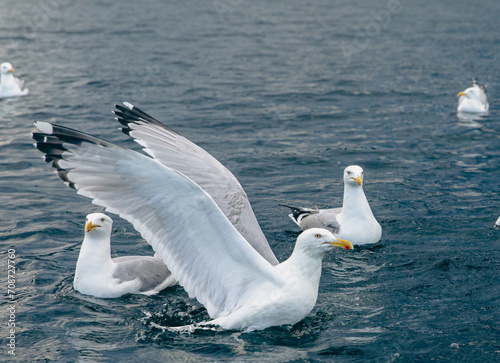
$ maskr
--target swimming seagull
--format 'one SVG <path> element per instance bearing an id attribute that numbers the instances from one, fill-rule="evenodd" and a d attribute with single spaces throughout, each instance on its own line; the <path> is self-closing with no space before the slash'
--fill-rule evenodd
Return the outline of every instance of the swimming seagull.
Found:
<path id="1" fill-rule="evenodd" d="M 500 216 L 495 223 L 494 227 L 498 229 L 500 229 Z"/>
<path id="2" fill-rule="evenodd" d="M 13 75 L 14 69 L 10 63 L 6 62 L 0 65 L 0 98 L 4 98 L 20 96 L 24 96 L 29 94 L 29 90 L 25 86 L 25 81 Z"/>
<path id="3" fill-rule="evenodd" d="M 298 226 L 304 230 L 311 228 L 324 228 L 330 231 L 337 237 L 350 240 L 355 245 L 361 245 L 379 242 L 381 236 L 382 230 L 380 225 L 375 218 L 372 212 L 363 190 L 363 170 L 360 166 L 352 165 L 344 169 L 344 189 L 343 206 L 340 208 L 327 209 L 307 208 L 300 208 L 282 205 L 291 209 L 292 213 L 289 216 Z"/>
<path id="4" fill-rule="evenodd" d="M 489 108 L 489 104 L 484 89 L 487 87 L 484 85 L 480 86 L 474 78 L 472 81 L 473 86 L 466 89 L 462 91 L 457 94 L 458 99 L 458 103 L 457 112 L 462 113 L 486 113 Z"/>
<path id="5" fill-rule="evenodd" d="M 210 154 L 200 147 L 172 130 L 154 118 L 128 102 L 124 102 L 124 106 L 116 105 L 117 110 L 114 112 L 122 126 L 122 131 L 144 147 L 144 151 L 161 164 L 180 172 L 192 180 L 208 193 L 230 221 L 249 243 L 268 261 L 273 265 L 277 265 L 278 261 L 270 247 L 265 236 L 260 227 L 243 187 L 232 173 Z"/>
<path id="6" fill-rule="evenodd" d="M 93 203 L 106 207 L 107 211 L 118 214 L 130 222 L 168 266 L 173 276 L 186 291 L 205 306 L 213 323 L 226 329 L 255 330 L 277 325 L 295 324 L 309 314 L 316 302 L 321 272 L 321 262 L 325 253 L 333 247 L 352 249 L 351 242 L 337 238 L 325 229 L 313 229 L 303 232 L 298 238 L 292 254 L 288 260 L 274 266 L 256 251 L 237 230 L 206 191 L 182 173 L 163 165 L 154 159 L 129 149 L 125 149 L 87 134 L 64 127 L 36 121 L 37 132 L 32 133 L 37 148 L 45 154 L 45 160 L 55 168 L 60 178 L 77 190 L 79 194 L 92 198 Z"/>
<path id="7" fill-rule="evenodd" d="M 153 295 L 166 288 L 175 284 L 175 280 L 161 258 L 146 256 L 125 256 L 111 259 L 110 240 L 113 220 L 108 216 L 99 212 L 87 215 L 85 222 L 85 233 L 76 267 L 74 282 L 74 288 L 81 293 L 101 298 L 116 298 L 128 293 L 137 293 L 147 295 Z"/>

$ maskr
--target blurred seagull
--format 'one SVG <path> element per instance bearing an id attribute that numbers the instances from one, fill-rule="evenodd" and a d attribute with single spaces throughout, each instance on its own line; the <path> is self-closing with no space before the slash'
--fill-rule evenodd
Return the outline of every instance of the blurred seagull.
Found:
<path id="1" fill-rule="evenodd" d="M 29 94 L 29 89 L 25 88 L 25 84 L 24 80 L 14 76 L 14 69 L 10 63 L 6 62 L 0 65 L 0 98 L 4 98 L 20 96 L 24 96 Z"/>
<path id="2" fill-rule="evenodd" d="M 496 222 L 494 226 L 495 228 L 500 229 L 500 217 L 499 217 Z"/>
<path id="3" fill-rule="evenodd" d="M 372 212 L 363 190 L 363 170 L 360 166 L 352 165 L 344 169 L 344 190 L 343 205 L 341 208 L 327 209 L 322 209 L 300 208 L 282 205 L 291 209 L 292 213 L 289 216 L 298 226 L 304 230 L 311 228 L 324 228 L 330 231 L 337 237 L 350 240 L 355 245 L 361 245 L 379 242 L 381 236 L 382 230 L 380 225 L 375 218 Z"/>
<path id="4" fill-rule="evenodd" d="M 126 256 L 111 259 L 110 240 L 113 220 L 108 216 L 101 213 L 87 214 L 85 225 L 85 235 L 76 266 L 74 281 L 74 289 L 83 294 L 90 295 L 100 298 L 116 298 L 128 293 L 138 293 L 146 295 L 153 295 L 166 288 L 175 284 L 175 280 L 161 258 L 145 256 Z"/>
<path id="5" fill-rule="evenodd" d="M 168 167 L 152 158 L 129 149 L 125 149 L 87 134 L 64 127 L 36 121 L 37 132 L 32 133 L 37 148 L 45 154 L 45 160 L 55 168 L 60 178 L 83 195 L 92 199 L 93 203 L 106 207 L 107 211 L 118 214 L 129 221 L 151 246 L 169 268 L 173 276 L 186 291 L 204 305 L 212 319 L 209 323 L 218 325 L 225 329 L 256 330 L 272 326 L 297 323 L 313 310 L 317 298 L 323 255 L 334 247 L 353 249 L 352 244 L 348 241 L 337 238 L 325 229 L 310 229 L 299 235 L 293 252 L 289 259 L 278 265 L 274 266 L 255 250 L 227 218 L 208 193 L 184 174 Z M 102 217 L 96 221 L 90 220 L 91 224 L 102 224 Z"/>
<path id="6" fill-rule="evenodd" d="M 457 112 L 462 113 L 486 113 L 489 108 L 487 97 L 484 90 L 487 87 L 484 85 L 480 86 L 474 78 L 472 81 L 473 86 L 466 89 L 462 91 L 457 94 L 458 99 L 458 103 Z"/>

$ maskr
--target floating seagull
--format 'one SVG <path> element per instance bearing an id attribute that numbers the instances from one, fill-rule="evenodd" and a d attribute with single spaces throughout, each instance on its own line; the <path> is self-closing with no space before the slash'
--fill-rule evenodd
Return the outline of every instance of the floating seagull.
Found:
<path id="1" fill-rule="evenodd" d="M 145 155 L 68 128 L 37 121 L 35 125 L 40 132 L 32 133 L 37 148 L 45 154 L 45 160 L 55 168 L 60 178 L 77 190 L 79 194 L 92 198 L 93 203 L 106 207 L 107 211 L 118 214 L 130 222 L 168 266 L 173 276 L 186 291 L 204 305 L 213 321 L 208 322 L 225 328 L 251 331 L 277 325 L 294 324 L 304 318 L 313 308 L 317 298 L 322 260 L 325 253 L 333 247 L 352 249 L 351 242 L 337 238 L 325 229 L 312 229 L 304 232 L 299 236 L 291 257 L 282 263 L 274 266 L 255 250 L 237 230 L 206 191 L 182 173 L 167 167 Z"/>
<path id="2" fill-rule="evenodd" d="M 249 243 L 268 261 L 273 265 L 277 265 L 278 261 L 271 249 L 268 242 L 257 221 L 245 191 L 233 174 L 216 159 L 203 149 L 175 132 L 151 116 L 129 103 L 124 102 L 125 107 L 116 104 L 117 111 L 114 111 L 118 121 L 123 125 L 122 131 L 144 147 L 144 151 L 161 164 L 180 172 L 192 180 L 208 193 L 231 222 Z"/>
<path id="3" fill-rule="evenodd" d="M 496 222 L 494 226 L 495 228 L 500 229 L 500 217 L 499 217 Z"/>
<path id="4" fill-rule="evenodd" d="M 90 295 L 100 298 L 116 298 L 128 293 L 138 293 L 146 295 L 153 295 L 166 288 L 175 284 L 175 280 L 161 258 L 145 256 L 126 256 L 111 259 L 110 240 L 113 220 L 108 216 L 101 213 L 87 214 L 85 225 L 85 235 L 76 266 L 74 281 L 74 289 L 83 294 Z"/>
<path id="5" fill-rule="evenodd" d="M 4 98 L 20 96 L 24 96 L 29 94 L 29 90 L 25 86 L 25 81 L 13 75 L 14 69 L 10 63 L 6 62 L 0 65 L 0 98 Z"/>
<path id="6" fill-rule="evenodd" d="M 298 226 L 304 230 L 311 228 L 324 228 L 330 231 L 337 237 L 350 240 L 355 245 L 361 245 L 379 242 L 381 236 L 382 230 L 380 225 L 374 217 L 362 187 L 363 181 L 363 169 L 356 165 L 350 165 L 344 171 L 344 190 L 343 207 L 331 209 L 322 209 L 300 208 L 282 205 L 291 209 L 293 214 L 288 215 Z"/>
<path id="7" fill-rule="evenodd" d="M 458 99 L 458 103 L 457 112 L 462 113 L 486 113 L 489 108 L 487 97 L 484 90 L 486 86 L 480 86 L 475 79 L 472 80 L 473 86 L 457 94 Z"/>

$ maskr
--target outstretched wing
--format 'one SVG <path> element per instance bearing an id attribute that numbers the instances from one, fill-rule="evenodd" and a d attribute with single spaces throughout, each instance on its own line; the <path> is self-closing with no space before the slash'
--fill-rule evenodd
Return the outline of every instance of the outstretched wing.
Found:
<path id="1" fill-rule="evenodd" d="M 117 120 L 123 125 L 122 131 L 133 138 L 136 142 L 143 146 L 145 151 L 160 163 L 168 167 L 179 171 L 195 182 L 211 196 L 219 207 L 234 226 L 261 255 L 273 265 L 279 264 L 263 233 L 255 216 L 245 191 L 232 173 L 210 154 L 184 137 L 179 135 L 146 113 L 128 103 L 124 103 L 125 107 L 116 104 Z"/>
<path id="2" fill-rule="evenodd" d="M 192 297 L 196 297 L 207 309 L 211 317 L 218 317 L 230 313 L 242 304 L 248 295 L 263 287 L 282 286 L 282 281 L 278 273 L 241 235 L 227 219 L 209 195 L 194 182 L 179 172 L 175 171 L 144 155 L 115 145 L 86 134 L 67 128 L 37 121 L 36 126 L 40 131 L 32 134 L 37 148 L 45 154 L 45 160 L 55 168 L 59 176 L 80 194 L 92 199 L 95 204 L 105 207 L 107 211 L 117 214 L 129 221 L 163 260 L 174 276 Z"/>

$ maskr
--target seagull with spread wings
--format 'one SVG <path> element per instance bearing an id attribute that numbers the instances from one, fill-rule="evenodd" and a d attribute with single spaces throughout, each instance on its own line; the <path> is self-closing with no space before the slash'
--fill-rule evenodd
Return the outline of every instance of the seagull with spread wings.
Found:
<path id="1" fill-rule="evenodd" d="M 263 255 L 226 216 L 219 204 L 203 187 L 193 180 L 197 173 L 188 176 L 181 170 L 176 170 L 153 158 L 72 129 L 43 122 L 35 122 L 38 131 L 32 134 L 37 148 L 45 154 L 45 160 L 55 168 L 60 178 L 82 195 L 91 198 L 94 204 L 105 207 L 108 212 L 117 214 L 129 221 L 162 259 L 174 277 L 185 290 L 205 306 L 214 323 L 226 329 L 236 329 L 249 331 L 277 325 L 295 324 L 309 314 L 315 304 L 317 298 L 323 255 L 334 247 L 353 249 L 352 244 L 348 241 L 337 238 L 325 229 L 310 229 L 299 235 L 292 255 L 284 262 L 276 265 Z M 256 236 L 258 225 L 243 225 L 242 231 L 247 231 L 247 236 Z M 150 121 L 142 124 L 142 129 L 148 129 L 169 130 Z M 179 136 L 166 130 L 165 138 Z M 201 149 L 188 143 L 193 153 Z M 236 198 L 245 201 L 246 196 L 238 193 Z M 231 201 L 226 208 L 236 208 Z M 264 250 L 271 250 L 266 240 Z M 147 146 L 151 154 L 154 146 Z M 140 116 L 138 122 L 143 122 L 144 116 Z M 152 139 L 143 143 L 151 145 Z M 205 182 L 201 176 L 198 183 Z M 130 135 L 134 128 L 129 126 Z"/>

